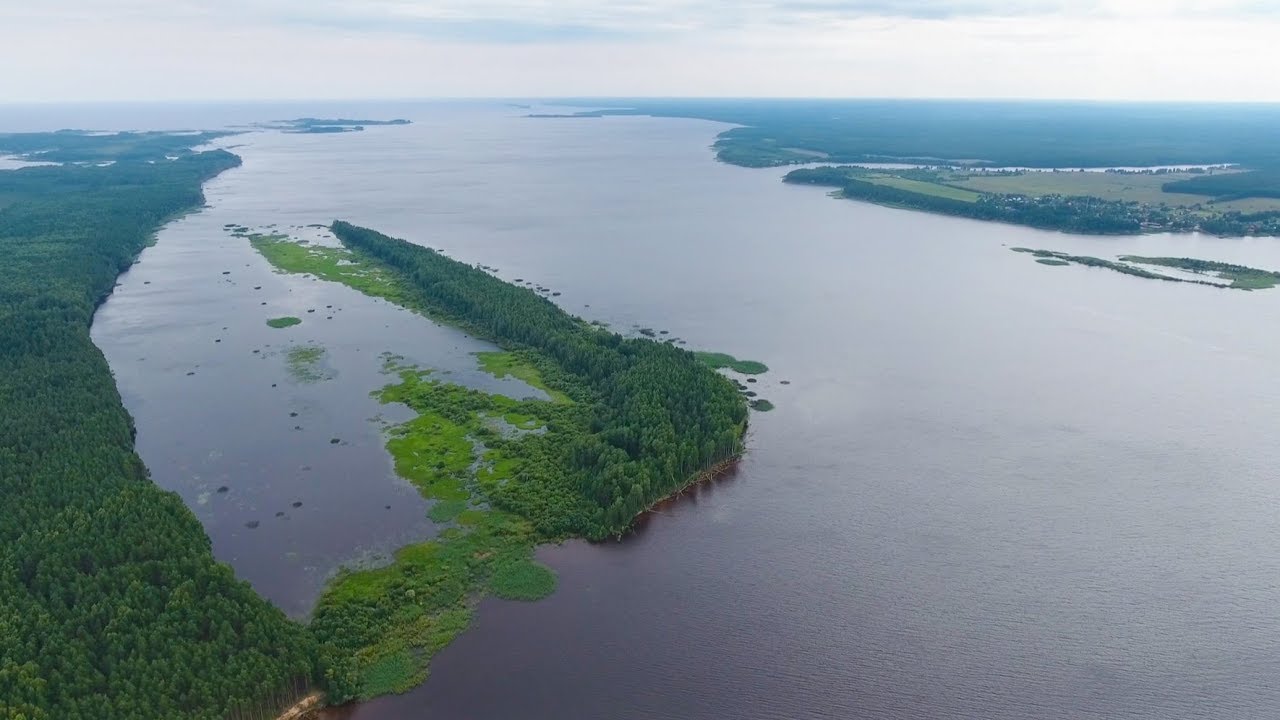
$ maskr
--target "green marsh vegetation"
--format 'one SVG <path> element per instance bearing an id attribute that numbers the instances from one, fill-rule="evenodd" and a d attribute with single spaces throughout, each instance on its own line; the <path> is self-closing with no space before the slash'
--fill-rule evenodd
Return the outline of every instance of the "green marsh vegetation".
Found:
<path id="1" fill-rule="evenodd" d="M 731 355 L 723 353 L 697 351 L 693 354 L 701 362 L 714 369 L 730 369 L 738 373 L 751 375 L 762 374 L 768 371 L 768 367 L 763 363 L 757 361 L 736 359 Z"/>
<path id="2" fill-rule="evenodd" d="M 1072 264 L 1104 268 L 1141 278 L 1244 290 L 1264 289 L 1274 287 L 1280 282 L 1280 272 L 1271 271 L 1228 263 L 1190 258 L 1160 257 L 1149 257 L 1129 255 L 1120 256 L 1118 262 L 1090 256 L 1079 256 L 1047 250 L 1016 247 L 1010 249 L 1015 252 L 1031 254 L 1041 264 L 1062 266 Z M 1228 284 L 1160 274 L 1146 270 L 1134 265 L 1145 265 L 1176 268 L 1198 274 L 1211 274 L 1218 279 L 1232 281 Z"/>
<path id="3" fill-rule="evenodd" d="M 0 249 L 6 261 L 0 277 L 0 545 L 0 716 L 10 719 L 119 718 L 154 720 L 270 717 L 306 692 L 317 675 L 317 646 L 306 628 L 290 621 L 214 558 L 200 523 L 177 496 L 154 485 L 133 446 L 133 426 L 116 390 L 108 364 L 88 334 L 94 309 L 166 219 L 202 206 L 201 183 L 240 163 L 238 157 L 223 151 L 196 153 L 190 149 L 209 135 L 128 134 L 94 135 L 64 132 L 0 136 L 0 151 L 68 162 L 114 160 L 112 166 L 47 166 L 0 172 Z"/>
<path id="4" fill-rule="evenodd" d="M 1231 280 L 1230 288 L 1249 290 L 1271 288 L 1280 282 L 1280 273 L 1241 265 L 1190 258 L 1162 257 L 1148 257 L 1127 255 L 1119 257 L 1121 261 L 1141 264 L 1176 268 L 1202 274 L 1213 274 L 1220 279 Z"/>
<path id="5" fill-rule="evenodd" d="M 301 324 L 302 320 L 299 318 L 292 316 L 285 316 L 281 317 L 267 319 L 266 324 L 273 328 L 281 329 Z"/>
<path id="6" fill-rule="evenodd" d="M 563 392 L 547 385 L 535 364 L 536 358 L 528 353 L 497 351 L 476 353 L 481 369 L 498 378 L 513 377 L 548 394 L 556 402 L 566 403 L 573 402 L 571 398 Z"/>
<path id="7" fill-rule="evenodd" d="M 535 545 L 576 536 L 599 540 L 623 533 L 637 514 L 740 454 L 748 407 L 733 384 L 691 353 L 661 341 L 623 337 L 569 315 L 544 297 L 426 248 L 337 221 L 332 227 L 343 248 L 304 246 L 281 237 L 255 236 L 252 244 L 278 269 L 336 281 L 458 326 L 502 346 L 503 352 L 477 354 L 479 366 L 498 377 L 513 376 L 547 392 L 549 399 L 513 399 L 451 384 L 388 357 L 386 369 L 399 379 L 378 393 L 381 401 L 404 403 L 418 416 L 391 430 L 387 443 L 397 471 L 434 502 L 431 516 L 448 525 L 435 540 L 402 549 L 386 569 L 341 572 L 321 599 L 311 627 L 321 645 L 331 699 L 337 702 L 407 689 L 425 677 L 431 656 L 465 628 L 477 598 L 487 594 L 524 601 L 542 597 L 554 589 L 554 573 L 532 561 Z M 498 421 L 521 431 L 507 434 L 494 426 Z"/>

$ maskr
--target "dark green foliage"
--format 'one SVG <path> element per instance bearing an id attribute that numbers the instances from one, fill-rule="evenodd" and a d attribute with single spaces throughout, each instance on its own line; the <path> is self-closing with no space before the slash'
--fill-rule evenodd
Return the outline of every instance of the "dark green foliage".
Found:
<path id="1" fill-rule="evenodd" d="M 88 134 L 75 131 L 61 131 L 56 133 L 22 133 L 0 134 L 0 154 L 16 155 L 35 161 L 77 163 L 97 162 L 162 161 L 169 157 L 180 157 L 192 154 L 191 148 L 234 133 L 226 132 L 207 132 L 180 135 L 162 132 L 99 134 Z M 105 180 L 110 176 L 94 175 L 95 179 Z M 134 168 L 141 172 L 147 168 Z"/>
<path id="2" fill-rule="evenodd" d="M 715 146 L 721 160 L 742 166 L 760 167 L 819 161 L 840 163 L 969 161 L 992 166 L 1056 167 L 1093 167 L 1236 163 L 1257 167 L 1280 167 L 1280 148 L 1275 141 L 1275 128 L 1280 126 L 1280 106 L 1269 104 L 1160 103 L 954 100 L 890 100 L 630 99 L 607 103 L 621 109 L 588 112 L 582 115 L 633 114 L 707 119 L 740 125 L 721 134 Z M 604 101 L 596 99 L 565 102 L 598 107 Z"/>
<path id="3" fill-rule="evenodd" d="M 0 173 L 0 190 L 13 200 L 0 211 L 0 253 L 5 259 L 0 292 L 0 718 L 36 720 L 263 717 L 304 692 L 314 672 L 314 645 L 305 630 L 289 621 L 215 560 L 200 525 L 177 496 L 155 487 L 134 451 L 132 421 L 122 406 L 105 359 L 89 338 L 89 327 L 94 308 L 165 218 L 202 205 L 201 182 L 240 162 L 235 156 L 219 150 L 152 164 L 121 159 L 110 167 L 43 167 Z M 35 144 L 74 153 L 86 151 L 78 136 L 52 135 Z M 141 145 L 173 148 L 170 140 L 146 139 Z"/>
<path id="4" fill-rule="evenodd" d="M 1280 169 L 1206 175 L 1185 180 L 1163 184 L 1164 192 L 1211 196 L 1218 200 L 1229 200 L 1247 198 L 1280 198 Z"/>
<path id="5" fill-rule="evenodd" d="M 624 338 L 574 318 L 535 292 L 503 282 L 485 272 L 420 246 L 340 221 L 333 224 L 333 233 L 348 247 L 397 271 L 422 306 L 512 350 L 532 350 L 548 383 L 590 406 L 589 431 L 576 438 L 561 459 L 563 472 L 522 474 L 490 493 L 499 506 L 528 518 L 547 536 L 582 535 L 596 539 L 622 532 L 637 513 L 686 484 L 697 473 L 739 453 L 748 410 L 732 385 L 689 352 L 669 344 L 641 338 Z"/>

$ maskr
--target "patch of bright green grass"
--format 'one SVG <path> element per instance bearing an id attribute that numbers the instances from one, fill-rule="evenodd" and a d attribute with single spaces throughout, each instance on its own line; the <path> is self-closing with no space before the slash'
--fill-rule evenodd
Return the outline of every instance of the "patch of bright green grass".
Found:
<path id="1" fill-rule="evenodd" d="M 428 511 L 428 516 L 434 523 L 441 524 L 453 521 L 468 507 L 468 501 L 464 499 L 460 500 L 455 499 L 453 500 L 437 500 Z"/>
<path id="2" fill-rule="evenodd" d="M 312 275 L 321 279 L 345 284 L 365 294 L 386 299 L 408 307 L 415 307 L 409 293 L 395 277 L 374 264 L 364 262 L 354 253 L 344 247 L 333 247 L 301 243 L 283 235 L 255 234 L 248 236 L 253 247 L 261 254 L 279 271 Z"/>
<path id="3" fill-rule="evenodd" d="M 767 412 L 774 409 L 775 405 L 766 399 L 758 398 L 750 401 L 749 406 L 754 410 L 761 412 Z"/>
<path id="4" fill-rule="evenodd" d="M 1071 263 L 1065 260 L 1054 258 L 1038 257 L 1035 261 L 1041 264 L 1051 266 L 1069 266 Z"/>
<path id="5" fill-rule="evenodd" d="M 540 371 L 527 358 L 516 352 L 503 351 L 475 352 L 480 369 L 500 379 L 509 376 L 516 378 L 535 388 L 543 391 L 556 403 L 572 403 L 571 398 L 564 393 L 548 386 L 544 380 Z"/>
<path id="6" fill-rule="evenodd" d="M 728 354 L 720 353 L 699 351 L 694 354 L 701 362 L 715 369 L 728 368 L 743 374 L 761 374 L 767 372 L 768 368 L 764 363 L 748 360 L 739 360 Z"/>
<path id="7" fill-rule="evenodd" d="M 553 571 L 545 566 L 526 558 L 505 561 L 495 567 L 489 581 L 489 586 L 494 595 L 503 599 L 531 601 L 542 599 L 555 591 L 556 577 Z"/>
<path id="8" fill-rule="evenodd" d="M 302 320 L 299 318 L 291 316 L 284 316 L 282 317 L 267 319 L 266 324 L 271 327 L 279 329 L 301 324 Z"/>
<path id="9" fill-rule="evenodd" d="M 864 178 L 869 182 L 917 193 L 967 202 L 975 202 L 981 197 L 980 193 L 968 190 L 930 182 L 909 179 L 891 175 L 871 176 Z"/>

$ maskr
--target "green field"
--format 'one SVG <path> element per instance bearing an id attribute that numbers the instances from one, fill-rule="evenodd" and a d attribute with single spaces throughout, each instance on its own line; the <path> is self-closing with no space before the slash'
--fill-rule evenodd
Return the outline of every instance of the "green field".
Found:
<path id="1" fill-rule="evenodd" d="M 1209 198 L 1200 195 L 1165 193 L 1162 189 L 1163 184 L 1199 176 L 1191 173 L 1171 173 L 1158 175 L 1092 172 L 1026 172 L 1014 175 L 977 174 L 967 176 L 959 175 L 950 183 L 980 192 L 1041 196 L 1045 195 L 1092 196 L 1106 199 L 1155 204 L 1163 203 L 1173 206 L 1192 207 L 1198 205 L 1205 209 L 1224 211 L 1256 212 L 1280 210 L 1280 199 L 1252 198 L 1212 204 Z"/>
<path id="2" fill-rule="evenodd" d="M 968 190 L 930 182 L 909 179 L 891 175 L 878 175 L 865 178 L 868 182 L 897 188 L 902 190 L 967 202 L 975 202 L 981 197 L 981 192 Z"/>

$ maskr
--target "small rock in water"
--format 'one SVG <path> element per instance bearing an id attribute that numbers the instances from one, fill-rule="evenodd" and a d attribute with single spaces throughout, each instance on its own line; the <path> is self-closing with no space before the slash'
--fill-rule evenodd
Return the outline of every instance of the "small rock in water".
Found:
<path id="1" fill-rule="evenodd" d="M 260 290 L 261 288 L 261 286 L 254 286 L 253 290 Z"/>
<path id="2" fill-rule="evenodd" d="M 252 520 L 245 523 L 245 527 L 252 529 L 256 529 L 261 523 L 257 520 Z"/>
<path id="3" fill-rule="evenodd" d="M 297 417 L 298 415 L 298 414 L 295 410 L 294 412 L 290 412 L 290 417 Z"/>
<path id="4" fill-rule="evenodd" d="M 274 388 L 278 386 L 277 385 L 276 383 L 272 383 L 271 386 L 272 387 Z"/>
<path id="5" fill-rule="evenodd" d="M 224 485 L 223 486 L 218 487 L 216 492 L 221 493 L 226 493 L 229 491 L 229 487 Z"/>
<path id="6" fill-rule="evenodd" d="M 191 371 L 186 373 L 187 376 L 191 376 L 195 375 L 195 371 Z"/>
<path id="7" fill-rule="evenodd" d="M 215 343 L 220 343 L 222 341 L 219 337 L 219 339 L 215 339 Z"/>
<path id="8" fill-rule="evenodd" d="M 315 309 L 308 309 L 306 312 L 310 313 L 314 313 L 315 311 Z"/>
<path id="9" fill-rule="evenodd" d="M 231 271 L 227 270 L 229 271 L 222 271 L 223 276 L 224 275 L 228 275 L 231 274 Z"/>
<path id="10" fill-rule="evenodd" d="M 151 281 L 144 281 L 143 285 L 147 285 L 151 284 Z"/>
<path id="11" fill-rule="evenodd" d="M 332 438 L 330 441 L 331 444 L 338 444 L 342 441 L 338 438 Z"/>
<path id="12" fill-rule="evenodd" d="M 779 382 L 783 385 L 787 385 L 791 384 L 791 381 L 787 380 L 783 380 Z"/>
<path id="13" fill-rule="evenodd" d="M 391 505 L 386 505 L 385 508 L 386 510 L 390 510 L 391 509 Z"/>
<path id="14" fill-rule="evenodd" d="M 291 506 L 295 508 L 299 508 L 303 505 L 302 501 L 294 501 Z"/>
<path id="15" fill-rule="evenodd" d="M 277 511 L 275 515 L 277 518 L 282 517 L 285 515 L 284 511 Z"/>
<path id="16" fill-rule="evenodd" d="M 260 353 L 260 351 L 259 349 L 256 349 L 252 350 L 252 353 L 257 354 L 255 353 Z"/>
<path id="17" fill-rule="evenodd" d="M 757 383 L 757 379 L 755 378 L 747 378 L 746 381 L 748 383 Z"/>

